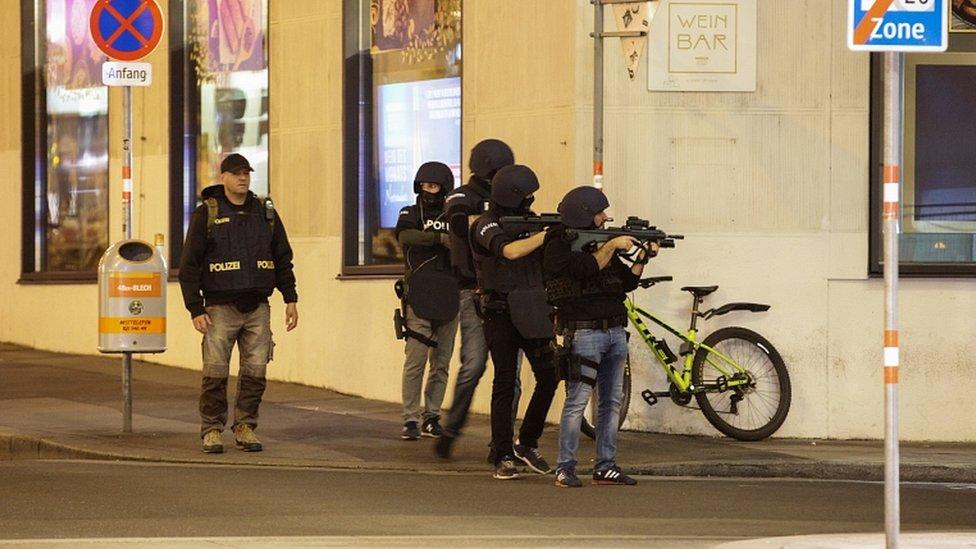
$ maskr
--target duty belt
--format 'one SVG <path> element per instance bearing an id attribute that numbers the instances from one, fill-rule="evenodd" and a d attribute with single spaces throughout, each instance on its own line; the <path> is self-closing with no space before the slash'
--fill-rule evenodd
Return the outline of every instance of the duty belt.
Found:
<path id="1" fill-rule="evenodd" d="M 581 330 L 585 329 L 606 330 L 616 327 L 625 327 L 629 321 L 626 315 L 597 320 L 564 320 L 557 318 L 556 322 L 557 330 L 560 332 Z"/>

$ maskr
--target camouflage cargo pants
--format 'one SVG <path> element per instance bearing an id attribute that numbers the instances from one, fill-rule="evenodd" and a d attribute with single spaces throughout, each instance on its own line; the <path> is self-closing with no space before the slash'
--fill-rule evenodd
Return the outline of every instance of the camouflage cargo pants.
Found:
<path id="1" fill-rule="evenodd" d="M 254 310 L 248 313 L 242 313 L 232 304 L 211 305 L 205 308 L 212 322 L 202 341 L 203 369 L 202 387 L 199 405 L 201 420 L 201 437 L 211 430 L 223 431 L 228 414 L 227 389 L 231 353 L 236 343 L 240 356 L 240 364 L 234 420 L 234 425 L 247 424 L 256 428 L 259 408 L 266 385 L 266 364 L 272 359 L 274 346 L 270 324 L 270 306 L 263 302 Z"/>

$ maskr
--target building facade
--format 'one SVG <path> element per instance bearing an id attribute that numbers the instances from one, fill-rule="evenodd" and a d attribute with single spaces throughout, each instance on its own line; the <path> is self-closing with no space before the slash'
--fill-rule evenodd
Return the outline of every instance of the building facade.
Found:
<path id="1" fill-rule="evenodd" d="M 447 162 L 464 181 L 468 150 L 484 137 L 503 138 L 539 176 L 538 211 L 553 211 L 566 190 L 591 181 L 593 98 L 593 7 L 584 0 L 416 0 L 158 0 L 168 23 L 159 47 L 149 57 L 155 82 L 134 92 L 134 236 L 148 240 L 162 232 L 174 259 L 198 189 L 213 180 L 221 153 L 241 151 L 256 164 L 255 189 L 272 195 L 295 248 L 301 320 L 298 330 L 285 334 L 280 297 L 271 298 L 278 346 L 268 377 L 389 401 L 399 400 L 403 348 L 391 326 L 398 249 L 390 245 L 384 212 L 408 199 L 400 187 L 419 157 Z M 691 301 L 678 286 L 719 284 L 708 302 L 757 301 L 773 305 L 769 313 L 727 315 L 706 322 L 704 331 L 735 323 L 751 326 L 771 339 L 785 359 L 793 379 L 793 408 L 778 437 L 881 438 L 884 424 L 882 366 L 883 296 L 876 222 L 879 132 L 877 71 L 869 54 L 847 51 L 845 3 L 809 0 L 757 1 L 755 92 L 649 92 L 644 61 L 632 80 L 617 41 L 608 39 L 605 56 L 605 187 L 618 219 L 637 214 L 687 238 L 650 263 L 647 273 L 674 275 L 675 282 L 635 294 L 636 302 L 684 326 Z M 5 235 L 0 244 L 0 340 L 58 352 L 97 353 L 97 290 L 93 270 L 101 251 L 121 237 L 122 93 L 99 85 L 100 60 L 86 33 L 91 0 L 21 0 L 19 8 L 0 13 L 0 84 L 3 88 L 0 164 Z M 954 161 L 923 146 L 931 140 L 951 149 L 974 137 L 931 120 L 972 121 L 966 93 L 952 83 L 970 84 L 976 49 L 966 32 L 953 32 L 950 53 L 906 59 L 906 166 L 905 213 L 902 238 L 904 278 L 900 292 L 902 436 L 905 440 L 974 441 L 976 405 L 965 389 L 975 381 L 970 312 L 976 304 L 972 186 L 927 184 L 926 173 L 941 181 L 969 168 L 967 155 Z M 635 349 L 634 395 L 627 427 L 640 430 L 715 435 L 698 412 L 663 403 L 649 409 L 637 396 L 642 388 L 664 389 L 664 377 Z M 199 370 L 199 342 L 174 281 L 169 288 L 168 352 L 144 359 Z M 474 409 L 488 410 L 490 368 Z"/>

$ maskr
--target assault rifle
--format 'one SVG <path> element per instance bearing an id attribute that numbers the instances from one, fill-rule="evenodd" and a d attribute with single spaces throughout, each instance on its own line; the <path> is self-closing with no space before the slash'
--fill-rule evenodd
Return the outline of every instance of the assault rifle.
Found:
<path id="1" fill-rule="evenodd" d="M 674 248 L 676 240 L 684 239 L 684 235 L 668 234 L 654 226 L 649 221 L 631 215 L 623 226 L 592 229 L 566 229 L 567 238 L 572 240 L 572 250 L 592 253 L 603 243 L 619 236 L 629 236 L 638 242 L 638 248 L 644 250 L 647 257 L 650 257 L 650 243 L 655 243 L 661 248 Z M 543 214 L 539 215 L 505 216 L 500 218 L 500 223 L 505 230 L 517 233 L 535 232 L 562 222 L 558 214 Z M 639 250 L 632 254 L 617 252 L 621 256 L 632 261 L 639 257 Z"/>
<path id="2" fill-rule="evenodd" d="M 546 227 L 553 226 L 561 223 L 561 216 L 557 213 L 545 213 L 541 214 L 531 214 L 508 216 L 503 216 L 498 219 L 501 226 L 508 234 L 522 237 L 542 230 Z"/>

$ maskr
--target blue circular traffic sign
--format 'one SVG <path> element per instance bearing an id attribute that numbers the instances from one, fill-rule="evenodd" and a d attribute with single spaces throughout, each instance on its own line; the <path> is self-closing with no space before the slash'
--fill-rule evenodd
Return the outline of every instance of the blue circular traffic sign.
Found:
<path id="1" fill-rule="evenodd" d="M 94 42 L 101 51 L 111 58 L 123 61 L 134 61 L 142 58 L 151 53 L 158 44 L 162 35 L 163 20 L 160 9 L 154 0 L 97 0 L 90 15 L 90 31 Z"/>

